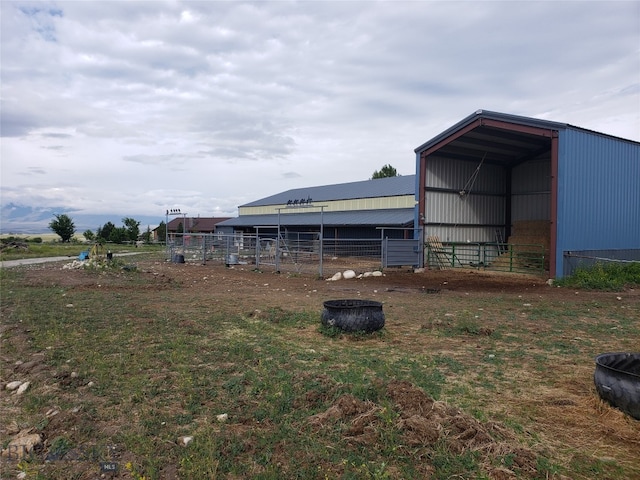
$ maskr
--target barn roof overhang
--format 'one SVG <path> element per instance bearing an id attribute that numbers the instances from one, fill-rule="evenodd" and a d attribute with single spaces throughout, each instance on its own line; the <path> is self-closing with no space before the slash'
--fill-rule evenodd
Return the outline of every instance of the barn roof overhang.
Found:
<path id="1" fill-rule="evenodd" d="M 546 154 L 551 150 L 551 138 L 557 137 L 557 131 L 569 127 L 566 124 L 487 111 L 479 110 L 414 150 L 422 158 L 433 155 L 440 157 L 473 162 L 478 162 L 482 160 L 486 163 L 511 167 Z"/>

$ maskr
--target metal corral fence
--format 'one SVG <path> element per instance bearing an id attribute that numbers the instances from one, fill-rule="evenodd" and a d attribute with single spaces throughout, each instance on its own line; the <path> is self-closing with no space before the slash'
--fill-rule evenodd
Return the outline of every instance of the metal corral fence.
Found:
<path id="1" fill-rule="evenodd" d="M 285 273 L 302 273 L 323 276 L 331 276 L 336 272 L 351 269 L 357 272 L 373 271 L 381 269 L 382 239 L 320 239 L 317 233 L 294 233 L 287 235 L 281 234 L 280 239 L 275 235 L 256 235 L 200 234 L 176 234 L 167 247 L 167 259 L 177 263 L 198 263 L 217 262 L 232 266 L 238 265 L 261 270 L 271 270 Z"/>
<path id="2" fill-rule="evenodd" d="M 321 239 L 318 233 L 296 233 L 276 235 L 228 234 L 188 234 L 176 234 L 167 247 L 167 258 L 177 263 L 196 263 L 219 262 L 228 266 L 243 265 L 256 270 L 311 274 L 323 277 L 349 269 L 362 273 L 400 265 L 388 262 L 390 258 L 387 239 Z M 469 268 L 508 272 L 543 274 L 548 268 L 548 262 L 543 245 L 527 245 L 503 243 L 462 243 L 437 241 L 425 243 L 425 266 L 432 269 Z M 409 247 L 421 249 L 417 240 L 414 246 L 407 240 Z M 405 265 L 418 265 L 418 261 L 407 261 Z"/>
<path id="3" fill-rule="evenodd" d="M 485 243 L 427 242 L 427 248 L 425 264 L 428 268 L 446 269 L 451 268 L 469 268 L 519 273 L 526 273 L 543 274 L 548 268 L 548 261 L 545 255 L 545 249 L 543 245 L 532 245 L 501 243 Z"/>
<path id="4" fill-rule="evenodd" d="M 597 250 L 567 251 L 563 252 L 563 273 L 564 277 L 573 275 L 578 268 L 589 268 L 599 264 L 604 265 L 614 263 L 621 264 L 640 263 L 640 249 L 625 249 L 621 250 Z"/>

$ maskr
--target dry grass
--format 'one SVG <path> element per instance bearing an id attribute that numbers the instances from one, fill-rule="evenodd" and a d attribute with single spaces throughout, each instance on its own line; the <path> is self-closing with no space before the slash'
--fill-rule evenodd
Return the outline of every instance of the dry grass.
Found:
<path id="1" fill-rule="evenodd" d="M 2 274 L 2 384 L 18 377 L 32 380 L 32 387 L 22 399 L 3 391 L 1 401 L 2 421 L 3 440 L 25 425 L 44 435 L 43 447 L 29 464 L 4 463 L 3 477 L 28 470 L 32 478 L 96 478 L 96 462 L 43 461 L 60 436 L 77 448 L 89 445 L 117 447 L 112 456 L 121 467 L 115 478 L 290 478 L 602 478 L 618 480 L 640 477 L 640 423 L 598 400 L 593 384 L 593 359 L 599 352 L 637 349 L 640 332 L 640 294 L 635 291 L 612 293 L 549 288 L 539 278 L 459 271 L 415 273 L 390 271 L 383 277 L 327 283 L 312 276 L 259 273 L 249 269 L 139 261 L 137 272 L 62 271 L 60 267 L 40 266 Z M 383 334 L 327 336 L 318 330 L 322 301 L 337 298 L 366 298 L 383 302 L 387 321 Z M 187 434 L 195 438 L 188 448 L 179 445 L 178 439 Z M 229 413 L 228 423 L 218 423 L 215 415 Z M 19 365 L 27 360 L 38 360 L 28 369 Z M 48 410 L 60 412 L 45 422 Z"/>

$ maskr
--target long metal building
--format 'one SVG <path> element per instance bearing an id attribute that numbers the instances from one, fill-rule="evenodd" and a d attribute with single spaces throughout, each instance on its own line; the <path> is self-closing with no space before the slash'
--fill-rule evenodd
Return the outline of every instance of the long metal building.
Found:
<path id="1" fill-rule="evenodd" d="M 279 228 L 289 233 L 317 233 L 322 225 L 324 238 L 339 239 L 339 238 L 362 239 L 381 238 L 381 228 L 387 237 L 396 238 L 413 237 L 413 227 L 415 204 L 415 179 L 413 175 L 292 189 L 266 197 L 238 207 L 239 215 L 218 225 L 218 231 L 231 234 L 254 234 Z"/>
<path id="2" fill-rule="evenodd" d="M 479 110 L 415 149 L 416 161 L 416 195 L 418 203 L 415 225 L 421 227 L 423 240 L 432 239 L 451 244 L 469 242 L 477 244 L 539 243 L 544 247 L 546 267 L 551 278 L 559 278 L 569 273 L 581 260 L 606 259 L 640 260 L 640 143 L 561 123 L 489 111 Z"/>

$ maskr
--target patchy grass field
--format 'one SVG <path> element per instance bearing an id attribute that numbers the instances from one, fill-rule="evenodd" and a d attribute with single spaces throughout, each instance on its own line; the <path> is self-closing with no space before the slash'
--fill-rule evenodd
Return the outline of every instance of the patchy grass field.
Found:
<path id="1" fill-rule="evenodd" d="M 538 278 L 457 271 L 425 272 L 386 271 L 385 276 L 328 282 L 313 277 L 279 275 L 217 265 L 174 264 L 136 256 L 136 271 L 63 270 L 60 263 L 0 270 L 2 302 L 0 433 L 4 450 L 0 477 L 56 479 L 130 478 L 141 479 L 274 479 L 293 478 L 316 479 L 517 479 L 640 479 L 640 423 L 599 401 L 593 385 L 594 356 L 606 351 L 638 351 L 640 347 L 640 291 L 600 292 L 550 287 Z M 375 334 L 343 334 L 319 328 L 323 301 L 342 297 L 383 301 L 387 326 Z M 4 387 L 11 382 L 31 382 L 22 394 Z M 33 446 L 16 446 L 30 435 Z"/>
<path id="2" fill-rule="evenodd" d="M 78 241 L 67 243 L 62 243 L 46 237 L 40 243 L 29 241 L 29 237 L 20 237 L 20 239 L 9 242 L 4 242 L 0 243 L 0 261 L 7 261 L 33 258 L 66 256 L 70 258 L 77 258 L 82 251 L 90 251 L 94 244 L 85 242 Z M 103 255 L 108 250 L 116 254 L 120 253 L 135 252 L 162 252 L 165 246 L 154 244 L 145 244 L 138 247 L 134 245 L 118 244 L 108 243 L 99 248 Z"/>

